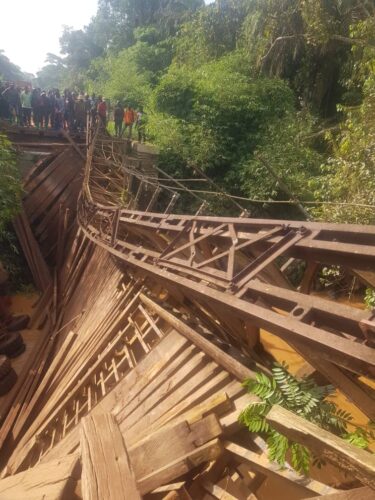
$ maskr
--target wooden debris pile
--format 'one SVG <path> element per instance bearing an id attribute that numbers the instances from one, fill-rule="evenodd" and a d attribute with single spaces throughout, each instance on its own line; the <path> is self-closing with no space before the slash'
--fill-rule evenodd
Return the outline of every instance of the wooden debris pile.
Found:
<path id="1" fill-rule="evenodd" d="M 5 410 L 1 412 L 0 443 L 1 457 L 0 499 L 46 498 L 122 499 L 270 499 L 270 493 L 283 489 L 290 498 L 374 498 L 375 461 L 369 451 L 360 450 L 281 408 L 274 407 L 267 418 L 290 439 L 307 445 L 336 468 L 349 474 L 338 482 L 317 475 L 308 478 L 298 474 L 288 465 L 284 469 L 267 458 L 266 443 L 240 426 L 238 415 L 251 402 L 258 402 L 241 384 L 259 371 L 269 374 L 270 358 L 261 348 L 259 328 L 265 325 L 303 354 L 313 374 L 315 369 L 339 388 L 366 414 L 374 416 L 374 393 L 358 376 L 372 374 L 372 320 L 363 312 L 339 304 L 334 311 L 327 301 L 293 289 L 274 255 L 280 256 L 283 249 L 304 253 L 308 260 L 320 259 L 319 255 L 333 259 L 331 247 L 323 242 L 331 228 L 328 227 L 320 235 L 310 233 L 305 239 L 294 230 L 287 236 L 271 223 L 261 231 L 257 222 L 248 219 L 221 222 L 205 218 L 120 211 L 112 191 L 107 205 L 104 187 L 114 186 L 117 193 L 131 176 L 119 176 L 120 145 L 112 143 L 106 136 L 101 144 L 104 174 L 98 160 L 91 170 L 94 150 L 92 146 L 84 180 L 84 194 L 90 197 L 80 204 L 79 226 L 74 223 L 81 159 L 74 146 L 36 166 L 27 179 L 28 193 L 24 201 L 25 211 L 16 224 L 36 281 L 43 291 L 31 322 L 40 335 L 17 384 L 7 397 Z M 261 279 L 247 279 L 244 291 L 226 285 L 239 273 L 244 280 L 247 271 Z M 375 252 L 367 242 L 361 248 L 366 262 L 372 262 Z M 111 154 L 116 155 L 116 176 L 111 180 Z M 338 252 L 343 260 L 351 250 L 345 242 Z M 361 325 L 366 327 L 370 341 L 363 343 Z M 308 290 L 313 267 L 308 267 L 305 285 Z M 139 200 L 146 181 L 138 179 Z M 82 213 L 82 203 L 87 202 L 93 211 Z M 372 234 L 361 236 L 370 242 Z M 366 354 L 361 366 L 360 353 Z"/>

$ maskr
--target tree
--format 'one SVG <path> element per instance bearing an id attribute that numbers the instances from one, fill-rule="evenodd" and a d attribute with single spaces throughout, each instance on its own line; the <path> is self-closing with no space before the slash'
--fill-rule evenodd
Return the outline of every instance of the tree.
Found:
<path id="1" fill-rule="evenodd" d="M 8 80 L 12 81 L 17 80 L 24 80 L 25 76 L 21 69 L 9 60 L 9 58 L 5 55 L 3 50 L 0 49 L 0 77 L 4 80 Z"/>

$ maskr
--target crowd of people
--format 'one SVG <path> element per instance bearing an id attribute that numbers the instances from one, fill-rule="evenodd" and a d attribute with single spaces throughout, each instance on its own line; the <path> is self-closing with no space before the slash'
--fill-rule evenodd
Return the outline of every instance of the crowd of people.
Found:
<path id="1" fill-rule="evenodd" d="M 78 94 L 72 91 L 65 89 L 63 93 L 56 89 L 45 91 L 39 88 L 32 88 L 28 86 L 21 88 L 12 83 L 6 85 L 0 83 L 0 119 L 4 119 L 16 125 L 41 129 L 49 129 L 58 130 L 63 129 L 75 132 L 82 132 L 86 130 L 88 116 L 92 121 L 98 121 L 103 127 L 107 127 L 108 117 L 111 113 L 107 102 L 102 96 Z M 129 105 L 124 106 L 118 101 L 113 111 L 116 137 L 126 136 L 131 139 L 134 127 L 138 133 L 138 140 L 144 143 L 146 139 L 145 124 L 145 115 L 142 109 L 135 110 Z"/>

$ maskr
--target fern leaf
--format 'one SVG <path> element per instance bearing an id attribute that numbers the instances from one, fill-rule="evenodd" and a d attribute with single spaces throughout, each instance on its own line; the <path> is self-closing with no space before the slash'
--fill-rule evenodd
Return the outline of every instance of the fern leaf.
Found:
<path id="1" fill-rule="evenodd" d="M 290 447 L 291 451 L 291 461 L 292 465 L 297 472 L 307 475 L 309 471 L 310 467 L 310 462 L 311 458 L 309 450 L 304 446 L 298 443 L 292 443 Z"/>

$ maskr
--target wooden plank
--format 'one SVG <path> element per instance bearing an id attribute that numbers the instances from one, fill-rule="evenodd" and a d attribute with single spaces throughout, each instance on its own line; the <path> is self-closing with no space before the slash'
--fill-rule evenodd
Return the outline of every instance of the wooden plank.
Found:
<path id="1" fill-rule="evenodd" d="M 244 462 L 250 465 L 252 470 L 268 476 L 276 478 L 279 480 L 291 482 L 295 485 L 301 488 L 304 492 L 310 496 L 311 493 L 320 494 L 327 494 L 338 491 L 333 488 L 317 481 L 301 475 L 290 469 L 284 468 L 278 464 L 269 460 L 268 459 L 265 454 L 260 454 L 253 452 L 248 449 L 227 440 L 224 444 L 224 449 L 241 462 Z"/>
<path id="2" fill-rule="evenodd" d="M 234 500 L 238 499 L 226 491 L 221 487 L 207 480 L 206 480 L 202 482 L 202 487 L 211 495 L 215 498 L 221 500 Z"/>
<path id="3" fill-rule="evenodd" d="M 129 442 L 133 444 L 136 442 L 154 421 L 158 419 L 175 405 L 195 391 L 202 385 L 207 378 L 211 378 L 217 370 L 217 366 L 212 363 L 208 363 L 204 366 L 194 375 L 187 373 L 181 386 L 175 386 L 173 390 L 169 390 L 167 385 L 164 390 L 168 392 L 164 393 L 165 398 L 161 401 L 156 399 L 154 407 L 145 407 L 144 415 L 128 429 L 126 421 L 122 423 L 121 428 L 127 431 L 129 436 Z"/>
<path id="4" fill-rule="evenodd" d="M 187 454 L 181 457 L 177 460 L 155 471 L 149 475 L 138 479 L 138 487 L 142 495 L 144 495 L 161 486 L 175 480 L 199 465 L 205 462 L 209 462 L 218 458 L 222 452 L 222 447 L 219 440 L 215 439 Z"/>
<path id="5" fill-rule="evenodd" d="M 15 424 L 13 431 L 13 436 L 16 437 L 18 436 L 31 413 L 44 393 L 48 388 L 59 366 L 68 354 L 77 337 L 77 335 L 73 332 L 69 332 L 64 341 L 61 347 L 53 359 L 47 371 L 36 390 L 32 396 L 31 400 L 24 403 L 19 416 Z"/>
<path id="6" fill-rule="evenodd" d="M 73 454 L 57 460 L 40 465 L 10 477 L 0 480 L 0 499 L 5 500 L 39 500 L 43 499 L 54 500 L 72 500 L 76 482 L 79 478 L 80 473 L 79 454 Z"/>
<path id="7" fill-rule="evenodd" d="M 124 420 L 144 402 L 147 398 L 158 390 L 162 383 L 168 381 L 172 378 L 174 373 L 190 359 L 195 349 L 194 346 L 190 346 L 185 343 L 185 348 L 171 359 L 169 359 L 169 363 L 155 363 L 151 371 L 147 371 L 142 378 L 139 379 L 137 386 L 139 392 L 135 397 L 131 398 L 131 393 L 128 395 L 129 399 L 126 404 L 122 401 L 115 406 L 114 413 L 117 419 L 120 423 Z M 144 388 L 140 385 L 142 380 L 146 375 L 149 381 L 149 383 Z M 160 369 L 156 376 L 152 376 L 155 372 L 155 367 Z"/>
<path id="8" fill-rule="evenodd" d="M 340 468 L 348 471 L 364 484 L 375 489 L 375 455 L 354 446 L 346 442 L 342 439 L 310 422 L 281 407 L 276 405 L 271 410 L 265 419 L 278 431 L 289 438 L 304 445 L 317 455 L 325 459 Z"/>
<path id="9" fill-rule="evenodd" d="M 137 478 L 147 476 L 157 469 L 163 467 L 192 451 L 196 448 L 215 438 L 219 437 L 222 433 L 222 429 L 216 416 L 212 414 L 190 425 L 187 421 L 177 423 L 166 426 L 139 442 L 133 447 L 129 449 L 129 456 Z"/>
<path id="10" fill-rule="evenodd" d="M 123 500 L 127 498 L 136 500 L 141 498 L 130 462 L 125 444 L 117 423 L 112 415 L 107 413 L 89 416 L 82 419 L 81 432 L 82 480 L 82 491 L 84 500 Z"/>
<path id="11" fill-rule="evenodd" d="M 370 500 L 374 500 L 375 496 L 373 489 L 366 487 L 352 489 L 351 490 L 339 491 L 336 493 L 320 496 L 312 497 L 311 500 Z"/>
<path id="12" fill-rule="evenodd" d="M 116 415 L 127 403 L 132 401 L 137 395 L 141 391 L 156 378 L 159 373 L 167 366 L 175 356 L 183 351 L 187 345 L 187 341 L 176 332 L 171 332 L 132 370 L 125 376 L 115 389 L 108 394 L 100 403 L 93 408 L 92 414 L 98 411 L 112 411 Z M 65 454 L 70 453 L 78 447 L 79 443 L 79 437 L 78 428 L 74 428 L 67 436 L 52 449 L 47 452 L 42 458 L 42 463 L 52 460 Z"/>
<path id="13" fill-rule="evenodd" d="M 47 265 L 42 254 L 38 244 L 33 234 L 28 220 L 24 212 L 22 210 L 15 218 L 13 222 L 14 227 L 24 253 L 36 285 L 41 291 L 45 291 L 51 285 L 52 281 L 50 273 Z"/>
<path id="14" fill-rule="evenodd" d="M 181 334 L 193 343 L 227 371 L 236 377 L 242 382 L 246 379 L 255 377 L 255 373 L 251 370 L 240 363 L 231 356 L 220 349 L 173 315 L 161 307 L 143 294 L 141 294 L 140 299 L 143 303 L 171 325 Z"/>
<path id="15" fill-rule="evenodd" d="M 6 397 L 6 401 L 3 401 L 1 407 L 1 417 L 5 417 L 0 430 L 0 448 L 2 447 L 18 416 L 21 408 L 24 402 L 27 397 L 34 380 L 37 376 L 38 368 L 44 354 L 50 345 L 50 341 L 47 329 L 46 331 L 40 332 L 40 336 L 34 346 L 15 385 Z"/>

